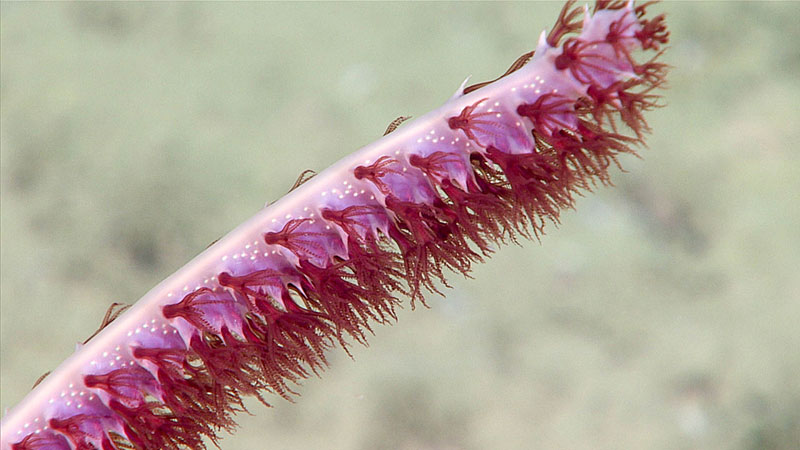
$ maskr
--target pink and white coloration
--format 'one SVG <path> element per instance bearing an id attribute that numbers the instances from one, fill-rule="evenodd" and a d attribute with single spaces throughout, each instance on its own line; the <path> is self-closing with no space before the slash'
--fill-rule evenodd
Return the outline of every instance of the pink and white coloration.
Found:
<path id="1" fill-rule="evenodd" d="M 297 382 L 324 368 L 328 349 L 354 340 L 362 343 L 373 322 L 382 323 L 393 319 L 401 297 L 410 296 L 412 304 L 444 282 L 444 268 L 463 273 L 492 252 L 492 244 L 542 233 L 545 222 L 557 222 L 560 210 L 572 206 L 575 194 L 609 182 L 608 171 L 619 153 L 633 153 L 629 145 L 641 144 L 647 126 L 641 113 L 657 105 L 653 90 L 662 84 L 667 68 L 656 60 L 668 36 L 663 17 L 645 18 L 645 7 L 624 2 L 598 1 L 593 10 L 566 5 L 551 33 L 542 35 L 534 56 L 523 66 L 493 83 L 461 89 L 445 105 L 343 159 L 232 231 L 150 292 L 62 364 L 2 419 L 2 449 L 204 449 L 204 438 L 217 443 L 219 431 L 234 429 L 233 414 L 244 409 L 241 397 L 269 392 L 289 398 Z M 652 50 L 652 59 L 636 61 Z"/>

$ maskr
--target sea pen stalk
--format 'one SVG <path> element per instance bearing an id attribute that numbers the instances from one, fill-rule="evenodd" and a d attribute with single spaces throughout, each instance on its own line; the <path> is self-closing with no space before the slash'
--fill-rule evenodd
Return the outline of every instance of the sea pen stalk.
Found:
<path id="1" fill-rule="evenodd" d="M 572 206 L 575 195 L 609 181 L 608 171 L 620 153 L 631 153 L 648 129 L 641 113 L 657 105 L 654 90 L 663 83 L 667 68 L 656 60 L 668 36 L 662 15 L 648 19 L 645 6 L 599 0 L 592 11 L 567 3 L 551 33 L 542 35 L 534 55 L 525 55 L 504 77 L 493 82 L 460 89 L 447 103 L 345 158 L 249 219 L 146 294 L 143 298 L 70 357 L 2 419 L 2 449 L 204 449 L 204 438 L 216 444 L 221 431 L 234 429 L 233 414 L 244 409 L 242 396 L 253 395 L 265 402 L 264 392 L 290 398 L 299 381 L 324 368 L 328 349 L 354 341 L 362 342 L 373 324 L 393 320 L 402 298 L 424 303 L 424 292 L 438 292 L 447 270 L 464 273 L 493 252 L 493 244 L 542 234 L 545 222 L 557 222 L 561 210 Z"/>

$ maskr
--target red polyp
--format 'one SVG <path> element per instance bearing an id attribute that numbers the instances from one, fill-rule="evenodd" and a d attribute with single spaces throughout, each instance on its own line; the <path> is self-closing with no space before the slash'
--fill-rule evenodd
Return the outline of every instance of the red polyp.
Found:
<path id="1" fill-rule="evenodd" d="M 551 135 L 556 131 L 562 128 L 574 129 L 577 124 L 577 116 L 575 110 L 575 101 L 557 94 L 548 93 L 540 96 L 533 104 L 522 104 L 517 107 L 517 113 L 521 116 L 529 118 L 532 121 L 534 129 L 538 134 Z"/>
<path id="2" fill-rule="evenodd" d="M 585 42 L 578 38 L 573 38 L 568 39 L 563 45 L 562 52 L 559 56 L 555 58 L 555 68 L 558 70 L 564 70 L 568 69 L 574 78 L 581 83 L 586 84 L 597 84 L 605 86 L 607 80 L 615 80 L 615 73 L 617 68 L 611 65 L 611 60 L 602 52 L 602 48 L 611 46 L 607 44 L 601 44 L 600 49 L 596 49 L 598 44 L 590 42 Z"/>
<path id="3" fill-rule="evenodd" d="M 132 354 L 135 358 L 146 361 L 158 367 L 159 369 L 169 373 L 176 372 L 182 373 L 187 366 L 186 361 L 188 357 L 188 353 L 185 349 L 169 348 L 158 348 L 136 347 L 132 349 Z"/>
<path id="4" fill-rule="evenodd" d="M 84 383 L 87 387 L 101 389 L 105 391 L 120 403 L 130 407 L 137 407 L 145 402 L 144 393 L 153 393 L 157 391 L 157 387 L 155 380 L 147 370 L 138 366 L 133 366 L 114 370 L 108 373 L 100 375 L 88 375 L 84 376 Z"/>
<path id="5" fill-rule="evenodd" d="M 573 7 L 574 3 L 574 0 L 570 0 L 562 9 L 556 23 L 548 34 L 546 41 L 552 47 L 557 47 L 561 39 L 564 35 L 578 31 L 581 28 L 582 22 L 579 17 L 581 11 L 581 7 Z"/>
<path id="6" fill-rule="evenodd" d="M 179 303 L 162 306 L 162 313 L 166 319 L 182 318 L 197 328 L 199 332 L 219 332 L 220 327 L 219 322 L 224 322 L 224 316 L 231 320 L 230 316 L 237 313 L 234 299 L 225 293 L 216 292 L 209 288 L 204 287 L 187 294 Z"/>
<path id="7" fill-rule="evenodd" d="M 403 280 L 403 265 L 399 254 L 390 247 L 388 239 L 382 239 L 381 243 L 373 238 L 364 244 L 349 238 L 348 247 L 348 259 L 342 262 L 343 267 L 352 271 L 352 277 L 357 281 L 358 285 L 370 291 L 384 291 L 388 292 L 399 291 L 403 292 L 402 286 L 399 280 Z"/>
<path id="8" fill-rule="evenodd" d="M 472 141 L 482 147 L 494 146 L 506 151 L 524 151 L 530 147 L 531 143 L 526 131 L 522 127 L 518 126 L 517 121 L 510 112 L 506 110 L 496 102 L 488 106 L 488 99 L 484 98 L 464 107 L 459 115 L 447 119 L 448 126 L 453 130 L 460 130 Z M 482 112 L 477 108 L 485 108 Z"/>
<path id="9" fill-rule="evenodd" d="M 384 207 L 376 205 L 354 205 L 341 210 L 322 209 L 322 217 L 339 227 L 348 235 L 347 250 L 347 259 L 332 271 L 341 271 L 343 277 L 354 278 L 361 287 L 381 298 L 390 298 L 393 305 L 395 300 L 388 292 L 402 289 L 399 280 L 403 279 L 402 269 L 403 265 L 398 254 L 388 248 L 388 242 L 384 239 L 379 240 L 378 230 L 388 230 L 390 219 Z M 346 274 L 345 269 L 352 271 L 352 275 Z M 390 315 L 394 318 L 393 307 Z"/>
<path id="10" fill-rule="evenodd" d="M 308 377 L 310 371 L 316 374 L 327 364 L 325 352 L 332 347 L 331 339 L 337 335 L 333 326 L 327 322 L 325 317 L 321 314 L 294 306 L 291 312 L 282 312 L 275 310 L 274 313 L 260 320 L 254 317 L 247 318 L 249 326 L 246 330 L 245 338 L 252 346 L 250 350 L 257 356 L 264 381 L 273 391 L 286 398 L 295 392 L 288 388 L 287 381 L 294 382 L 299 379 Z"/>
<path id="11" fill-rule="evenodd" d="M 372 182 L 384 194 L 389 194 L 390 188 L 380 180 L 387 175 L 392 173 L 403 176 L 402 168 L 396 159 L 386 156 L 382 156 L 375 162 L 367 166 L 357 166 L 353 172 L 355 178 L 359 180 L 366 179 Z M 394 165 L 398 167 L 390 167 Z"/>
<path id="12" fill-rule="evenodd" d="M 511 185 L 514 198 L 514 204 L 521 206 L 536 234 L 542 233 L 545 218 L 557 223 L 561 207 L 570 207 L 573 201 L 570 192 L 571 186 L 557 160 L 550 155 L 536 152 L 525 154 L 508 154 L 491 147 L 487 151 L 487 156 L 502 169 L 503 173 Z"/>
<path id="13" fill-rule="evenodd" d="M 233 276 L 225 272 L 219 274 L 218 278 L 220 285 L 231 289 L 246 298 L 250 299 L 251 309 L 260 313 L 269 313 L 273 310 L 264 304 L 272 301 L 280 301 L 285 308 L 289 293 L 287 287 L 288 283 L 300 284 L 300 274 L 294 271 L 290 272 L 286 269 L 282 270 L 264 269 L 240 276 Z"/>
<path id="14" fill-rule="evenodd" d="M 390 219 L 387 214 L 385 208 L 376 203 L 375 204 L 359 205 L 355 205 L 349 206 L 342 210 L 335 210 L 327 208 L 323 208 L 321 212 L 322 218 L 333 223 L 342 229 L 349 237 L 357 242 L 371 246 L 376 243 L 376 231 L 387 229 Z"/>
<path id="15" fill-rule="evenodd" d="M 331 259 L 338 254 L 344 254 L 344 248 L 340 237 L 337 233 L 325 230 L 323 226 L 313 219 L 308 218 L 289 220 L 279 232 L 268 232 L 263 235 L 264 242 L 270 245 L 278 245 L 284 247 L 301 260 L 305 259 L 310 261 L 314 264 L 323 267 L 330 263 Z"/>
<path id="16" fill-rule="evenodd" d="M 129 407 L 112 399 L 109 403 L 109 407 L 125 421 L 125 435 L 137 448 L 148 449 L 181 448 L 204 448 L 202 436 L 206 436 L 215 443 L 216 439 L 215 431 L 211 426 L 189 418 L 178 416 L 169 411 L 163 410 L 159 403 L 144 403 L 135 407 Z"/>
<path id="17" fill-rule="evenodd" d="M 467 275 L 473 261 L 481 261 L 481 256 L 470 249 L 464 237 L 463 233 L 453 219 L 454 215 L 444 203 L 439 207 L 421 203 L 404 202 L 389 194 L 386 199 L 387 208 L 393 211 L 399 220 L 396 226 L 391 228 L 389 233 L 399 246 L 403 256 L 407 279 L 410 287 L 412 299 L 423 301 L 420 286 L 424 286 L 431 292 L 441 293 L 434 284 L 434 278 L 448 286 L 441 269 L 445 268 Z"/>
<path id="18" fill-rule="evenodd" d="M 48 431 L 44 431 L 37 433 L 32 433 L 25 437 L 23 440 L 11 445 L 11 450 L 72 450 L 72 447 L 64 436 Z"/>
<path id="19" fill-rule="evenodd" d="M 649 93 L 657 86 L 651 86 L 639 92 L 635 92 L 628 89 L 639 85 L 638 80 L 632 80 L 618 85 L 616 96 L 618 100 L 618 105 L 613 105 L 621 120 L 636 133 L 638 139 L 643 139 L 643 131 L 648 131 L 649 128 L 643 116 L 643 112 L 654 108 L 658 106 L 657 100 L 660 99 L 658 95 Z"/>
<path id="20" fill-rule="evenodd" d="M 101 444 L 103 449 L 107 448 L 106 444 L 109 440 L 103 418 L 97 416 L 86 414 L 77 414 L 63 419 L 53 418 L 48 421 L 50 428 L 67 436 L 76 449 L 87 450 L 97 449 L 97 444 Z"/>
<path id="21" fill-rule="evenodd" d="M 464 107 L 459 115 L 448 118 L 447 121 L 449 128 L 453 130 L 462 130 L 466 135 L 470 139 L 477 142 L 477 139 L 474 133 L 474 129 L 476 126 L 485 125 L 485 121 L 480 120 L 479 118 L 488 114 L 484 113 L 475 113 L 476 108 L 489 98 L 483 98 L 470 105 Z"/>
<path id="22" fill-rule="evenodd" d="M 133 348 L 133 356 L 138 359 L 146 361 L 158 367 L 157 372 L 157 379 L 162 392 L 162 400 L 167 408 L 179 415 L 196 418 L 202 422 L 211 424 L 218 428 L 232 430 L 234 423 L 232 417 L 233 412 L 245 410 L 240 397 L 234 392 L 227 391 L 198 366 L 190 363 L 191 356 L 188 351 L 181 349 L 140 348 Z"/>
<path id="23" fill-rule="evenodd" d="M 446 179 L 459 178 L 450 173 L 454 170 L 462 172 L 467 170 L 463 156 L 452 152 L 446 152 L 438 151 L 426 156 L 420 156 L 416 154 L 412 154 L 409 158 L 409 163 L 423 171 L 426 175 L 436 182 L 440 182 Z"/>
<path id="24" fill-rule="evenodd" d="M 636 7 L 635 10 L 637 17 L 640 18 L 639 23 L 642 28 L 633 34 L 641 42 L 642 49 L 646 50 L 651 49 L 658 50 L 662 44 L 668 43 L 670 33 L 667 29 L 666 20 L 663 14 L 657 16 L 650 19 L 642 18 L 646 13 L 646 8 L 655 2 L 647 2 Z"/>
<path id="25" fill-rule="evenodd" d="M 242 341 L 231 335 L 227 328 L 222 328 L 221 337 L 207 334 L 203 336 L 197 335 L 193 336 L 190 342 L 190 347 L 202 361 L 209 377 L 215 381 L 215 395 L 221 399 L 228 392 L 235 394 L 235 398 L 242 396 L 256 396 L 262 403 L 267 404 L 258 392 L 269 387 L 262 381 L 263 377 L 257 365 L 258 361 L 251 344 Z M 247 335 L 248 329 L 246 325 L 243 332 Z"/>
<path id="26" fill-rule="evenodd" d="M 301 269 L 308 279 L 305 288 L 308 301 L 313 305 L 340 330 L 347 333 L 359 342 L 364 342 L 364 330 L 371 331 L 369 320 L 374 320 L 380 323 L 386 322 L 388 318 L 395 318 L 394 308 L 398 303 L 388 290 L 397 282 L 387 280 L 384 275 L 377 275 L 379 279 L 367 284 L 358 284 L 347 280 L 352 279 L 357 280 L 361 277 L 348 272 L 348 268 L 357 270 L 361 267 L 357 264 L 353 266 L 350 261 L 344 261 L 327 268 L 320 268 L 304 263 Z"/>
<path id="27" fill-rule="evenodd" d="M 454 185 L 447 179 L 442 181 L 440 187 L 447 196 L 452 205 L 450 210 L 455 214 L 457 222 L 468 238 L 478 246 L 485 257 L 492 252 L 488 242 L 505 241 L 506 237 L 513 239 L 514 233 L 514 224 L 509 218 L 509 213 L 512 209 L 511 205 L 499 197 L 481 192 L 477 189 L 468 191 L 464 191 Z"/>

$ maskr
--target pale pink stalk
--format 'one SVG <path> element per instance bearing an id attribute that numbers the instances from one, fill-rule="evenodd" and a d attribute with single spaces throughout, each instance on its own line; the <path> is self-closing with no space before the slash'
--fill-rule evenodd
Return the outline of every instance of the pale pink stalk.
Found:
<path id="1" fill-rule="evenodd" d="M 241 396 L 269 391 L 288 398 L 294 383 L 325 366 L 325 352 L 337 342 L 345 346 L 348 337 L 362 342 L 370 323 L 391 320 L 400 294 L 422 301 L 422 290 L 434 291 L 444 268 L 467 273 L 471 264 L 492 253 L 489 244 L 541 232 L 544 221 L 557 221 L 560 209 L 571 206 L 574 194 L 608 180 L 607 168 L 648 130 L 641 113 L 655 105 L 651 90 L 662 83 L 666 68 L 653 60 L 636 62 L 635 53 L 657 49 L 668 40 L 662 16 L 645 20 L 644 8 L 618 2 L 598 2 L 594 14 L 567 6 L 551 34 L 542 36 L 532 60 L 514 72 L 481 88 L 460 89 L 447 103 L 345 158 L 252 217 L 147 293 L 141 300 L 71 356 L 2 419 L 2 449 L 163 448 L 201 448 L 203 436 L 216 442 L 218 430 L 233 428 L 232 413 L 242 410 Z M 632 136 L 622 135 L 622 128 L 632 130 Z"/>

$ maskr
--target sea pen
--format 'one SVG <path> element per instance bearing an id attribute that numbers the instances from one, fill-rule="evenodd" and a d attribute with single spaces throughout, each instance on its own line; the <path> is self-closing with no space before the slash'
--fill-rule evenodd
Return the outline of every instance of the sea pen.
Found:
<path id="1" fill-rule="evenodd" d="M 534 55 L 526 54 L 498 81 L 462 88 L 444 106 L 396 129 L 304 183 L 232 231 L 155 288 L 71 356 L 2 419 L 2 449 L 157 449 L 204 448 L 204 437 L 217 444 L 221 430 L 233 430 L 235 413 L 243 410 L 242 396 L 253 395 L 266 402 L 265 392 L 291 398 L 297 382 L 324 368 L 328 349 L 354 341 L 365 342 L 365 334 L 375 324 L 393 320 L 403 297 L 422 303 L 426 292 L 439 292 L 447 270 L 466 274 L 493 251 L 493 244 L 540 235 L 546 222 L 557 222 L 560 211 L 573 205 L 576 194 L 610 182 L 608 172 L 620 153 L 632 153 L 648 129 L 642 113 L 657 105 L 655 89 L 663 83 L 667 68 L 657 60 L 668 37 L 663 16 L 647 18 L 646 5 L 600 0 L 592 10 L 567 3 L 550 33 L 542 35 Z"/>

